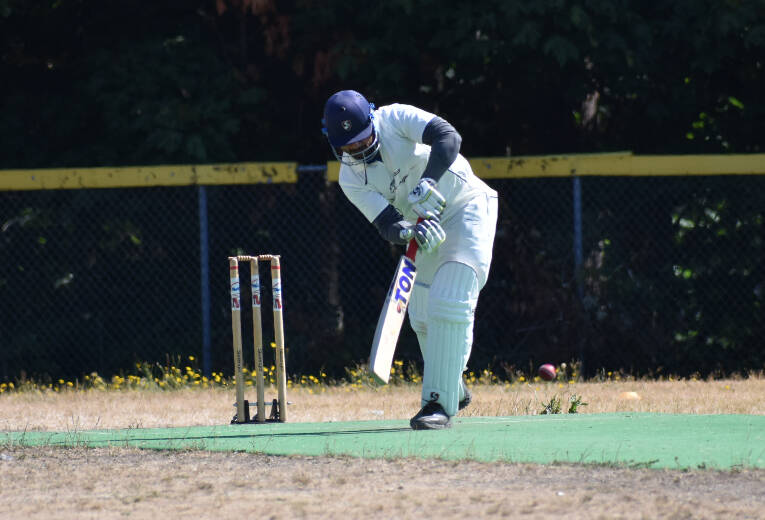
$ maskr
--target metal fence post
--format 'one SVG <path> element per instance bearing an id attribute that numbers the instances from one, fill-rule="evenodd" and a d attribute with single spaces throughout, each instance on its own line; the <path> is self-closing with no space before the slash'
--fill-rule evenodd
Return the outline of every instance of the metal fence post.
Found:
<path id="1" fill-rule="evenodd" d="M 200 253 L 200 288 L 202 337 L 202 363 L 203 375 L 208 378 L 211 377 L 211 331 L 209 271 L 209 247 L 208 224 L 207 195 L 205 186 L 201 185 L 198 188 L 198 206 Z"/>
<path id="2" fill-rule="evenodd" d="M 583 274 L 582 270 L 583 264 L 582 207 L 581 178 L 575 175 L 572 180 L 573 214 L 573 243 L 574 265 L 574 273 L 577 296 L 579 302 L 580 308 L 583 308 L 584 301 L 583 278 Z M 585 367 L 585 354 L 584 341 L 581 336 L 578 340 L 578 353 L 581 373 L 584 373 Z"/>
<path id="3" fill-rule="evenodd" d="M 583 254 L 582 219 L 581 188 L 581 180 L 579 176 L 573 176 L 573 243 L 574 265 L 574 272 L 577 295 L 581 303 L 583 297 L 583 283 L 582 276 Z"/>

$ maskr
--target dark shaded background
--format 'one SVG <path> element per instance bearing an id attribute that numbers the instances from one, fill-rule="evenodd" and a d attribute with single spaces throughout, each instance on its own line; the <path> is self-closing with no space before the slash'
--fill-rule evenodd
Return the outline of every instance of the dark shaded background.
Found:
<path id="1" fill-rule="evenodd" d="M 338 0 L 304 1 L 249 0 L 185 1 L 0 0 L 0 31 L 2 118 L 0 129 L 0 167 L 9 168 L 280 160 L 320 164 L 327 156 L 319 124 L 324 100 L 338 88 L 356 88 L 379 106 L 396 101 L 414 104 L 443 115 L 463 133 L 466 156 L 490 156 L 631 150 L 636 153 L 761 152 L 764 124 L 765 3 L 760 0 L 672 0 L 506 1 L 393 1 L 352 4 Z"/>
<path id="2" fill-rule="evenodd" d="M 323 102 L 335 89 L 356 88 L 377 104 L 408 102 L 444 116 L 460 130 L 467 157 L 631 150 L 639 154 L 760 153 L 765 132 L 765 2 L 693 0 L 605 1 L 406 1 L 372 2 L 243 0 L 130 2 L 81 0 L 35 1 L 0 0 L 0 165 L 1 169 L 203 163 L 277 160 L 321 165 L 330 157 L 319 130 Z M 602 367 L 642 373 L 714 373 L 763 369 L 763 180 L 758 177 L 587 179 L 583 180 L 585 247 L 584 295 L 577 295 L 571 249 L 571 184 L 569 179 L 495 181 L 503 199 L 492 276 L 479 305 L 473 366 L 509 369 L 584 358 L 590 374 Z M 176 301 L 198 302 L 196 260 L 181 264 L 178 259 L 197 253 L 196 194 L 190 189 L 0 192 L 0 346 L 0 378 L 15 378 L 21 371 L 73 376 L 96 369 L 107 375 L 129 367 L 131 362 L 199 352 L 198 309 L 178 307 Z M 299 300 L 286 310 L 291 372 L 307 373 L 323 368 L 339 376 L 347 365 L 363 360 L 397 251 L 386 246 L 339 193 L 316 174 L 304 174 L 296 186 L 211 189 L 212 266 L 234 250 L 280 252 L 285 258 L 285 302 Z M 214 370 L 230 370 L 230 345 L 224 293 L 214 305 Z M 402 339 L 401 356 L 416 361 L 417 347 L 409 333 Z M 338 272 L 346 292 L 336 295 Z"/>

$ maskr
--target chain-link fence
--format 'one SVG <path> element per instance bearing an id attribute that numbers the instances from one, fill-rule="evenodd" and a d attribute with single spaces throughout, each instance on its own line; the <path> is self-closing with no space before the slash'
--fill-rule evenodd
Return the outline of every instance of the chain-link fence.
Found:
<path id="1" fill-rule="evenodd" d="M 232 353 L 227 255 L 269 253 L 281 255 L 288 373 L 297 374 L 326 373 L 341 377 L 346 367 L 365 362 L 378 316 L 400 249 L 387 244 L 321 172 L 300 173 L 298 183 L 200 187 L 15 191 L 0 192 L 0 381 L 26 376 L 77 377 L 95 370 L 105 376 L 132 368 L 137 361 L 168 362 L 194 355 L 203 369 L 232 373 Z M 705 373 L 763 368 L 764 231 L 765 178 L 756 176 L 632 178 L 587 177 L 581 179 L 581 246 L 576 246 L 574 184 L 570 178 L 488 180 L 500 194 L 500 214 L 492 271 L 478 304 L 471 369 L 504 370 L 582 359 L 590 372 L 600 367 L 645 372 Z M 396 357 L 419 362 L 419 351 L 413 333 L 405 326 Z M 263 301 L 270 299 L 268 273 L 263 269 Z M 271 323 L 264 312 L 265 340 L 272 336 Z"/>

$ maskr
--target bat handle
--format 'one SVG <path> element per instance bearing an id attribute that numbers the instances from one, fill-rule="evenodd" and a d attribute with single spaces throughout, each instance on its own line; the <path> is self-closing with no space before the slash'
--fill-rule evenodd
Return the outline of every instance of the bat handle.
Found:
<path id="1" fill-rule="evenodd" d="M 414 238 L 412 238 L 409 243 L 406 250 L 405 256 L 409 258 L 410 260 L 414 261 L 415 259 L 418 248 L 418 244 Z M 423 217 L 419 217 L 417 221 L 418 224 L 423 221 Z"/>

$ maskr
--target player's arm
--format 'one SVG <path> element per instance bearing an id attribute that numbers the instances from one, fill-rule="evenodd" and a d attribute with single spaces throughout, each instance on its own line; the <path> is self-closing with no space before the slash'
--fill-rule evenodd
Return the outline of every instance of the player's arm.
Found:
<path id="1" fill-rule="evenodd" d="M 408 243 L 410 239 L 415 238 L 419 246 L 426 252 L 436 249 L 445 240 L 445 233 L 438 222 L 429 222 L 413 224 L 405 220 L 402 214 L 397 210 L 378 192 L 372 189 L 355 176 L 350 168 L 345 165 L 340 168 L 339 183 L 342 190 L 346 196 L 378 230 L 383 238 L 395 244 L 404 245 Z"/>
<path id="2" fill-rule="evenodd" d="M 435 115 L 428 123 L 423 131 L 421 139 L 423 143 L 431 146 L 430 155 L 424 171 L 421 178 L 430 178 L 437 183 L 446 171 L 456 159 L 460 150 L 462 139 L 460 135 L 454 127 L 445 120 Z"/>
<path id="3" fill-rule="evenodd" d="M 429 145 L 431 149 L 430 156 L 421 178 L 432 178 L 436 183 L 456 159 L 461 147 L 462 138 L 455 128 L 444 119 L 434 114 L 410 105 L 396 104 L 391 106 L 387 114 L 389 123 L 394 127 L 399 134 L 413 141 Z"/>
<path id="4" fill-rule="evenodd" d="M 428 252 L 434 251 L 445 239 L 445 233 L 438 220 L 427 220 L 421 221 L 414 225 L 404 219 L 400 212 L 393 205 L 388 205 L 372 222 L 383 238 L 394 244 L 406 245 L 413 237 L 423 251 Z"/>
<path id="5" fill-rule="evenodd" d="M 422 134 L 422 142 L 431 146 L 429 158 L 420 180 L 408 197 L 413 209 L 418 216 L 428 219 L 438 219 L 445 208 L 446 202 L 442 194 L 438 191 L 437 184 L 440 179 L 457 157 L 461 144 L 461 137 L 454 127 L 438 116 L 434 116 L 426 125 Z"/>
<path id="6" fill-rule="evenodd" d="M 396 208 L 389 204 L 372 222 L 382 237 L 389 242 L 400 245 L 405 245 L 411 237 L 411 230 L 413 226 L 410 222 L 406 221 L 403 216 Z"/>

